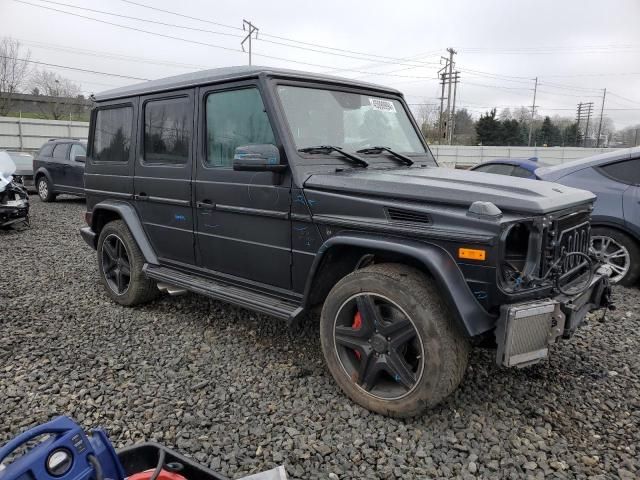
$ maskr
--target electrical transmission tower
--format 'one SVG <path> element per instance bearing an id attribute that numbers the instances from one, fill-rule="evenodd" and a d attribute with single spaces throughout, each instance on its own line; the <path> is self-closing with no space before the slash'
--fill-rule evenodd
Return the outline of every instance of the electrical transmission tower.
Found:
<path id="1" fill-rule="evenodd" d="M 248 33 L 241 42 L 241 45 L 243 52 L 246 52 L 245 47 L 245 42 L 249 41 L 248 42 L 248 47 L 249 65 L 252 65 L 252 39 L 255 32 L 255 38 L 257 39 L 259 29 L 252 24 L 252 23 L 248 21 L 243 19 L 243 30 L 248 32 Z"/>
<path id="2" fill-rule="evenodd" d="M 582 146 L 585 147 L 586 145 L 586 140 L 593 107 L 593 102 L 580 102 L 577 107 L 576 126 L 576 146 L 578 142 L 578 138 L 580 134 L 580 125 L 584 119 L 586 124 L 582 141 Z"/>
<path id="3" fill-rule="evenodd" d="M 441 88 L 439 124 L 438 125 L 439 143 L 445 140 L 448 144 L 452 143 L 454 128 L 455 105 L 456 101 L 457 85 L 459 82 L 459 71 L 452 71 L 455 64 L 453 57 L 457 52 L 452 48 L 448 48 L 449 57 L 441 57 L 446 63 L 439 72 Z M 447 102 L 446 111 L 444 109 L 444 101 L 446 97 Z M 445 97 L 445 85 L 447 88 L 447 92 Z M 453 99 L 452 96 L 452 87 L 453 89 Z"/>

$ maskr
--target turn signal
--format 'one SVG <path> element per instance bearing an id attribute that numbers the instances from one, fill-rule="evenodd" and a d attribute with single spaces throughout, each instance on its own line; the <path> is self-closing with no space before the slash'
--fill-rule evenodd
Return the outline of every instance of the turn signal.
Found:
<path id="1" fill-rule="evenodd" d="M 486 259 L 486 250 L 477 249 L 459 248 L 458 253 L 458 257 L 461 259 L 465 259 L 483 261 Z"/>

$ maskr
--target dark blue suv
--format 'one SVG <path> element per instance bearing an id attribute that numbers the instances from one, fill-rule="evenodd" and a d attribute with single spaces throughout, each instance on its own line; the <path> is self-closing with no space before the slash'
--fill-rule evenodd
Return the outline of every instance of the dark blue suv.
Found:
<path id="1" fill-rule="evenodd" d="M 33 161 L 34 182 L 41 200 L 45 202 L 53 202 L 58 194 L 70 194 L 84 197 L 84 171 L 86 151 L 86 143 L 77 139 L 52 139 L 43 145 Z"/>

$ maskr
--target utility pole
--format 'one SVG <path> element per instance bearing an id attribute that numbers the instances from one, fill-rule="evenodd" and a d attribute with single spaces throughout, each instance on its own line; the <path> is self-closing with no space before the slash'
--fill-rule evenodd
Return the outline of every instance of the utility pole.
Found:
<path id="1" fill-rule="evenodd" d="M 451 128 L 452 121 L 451 108 L 451 93 L 453 73 L 453 57 L 457 52 L 452 48 L 448 48 L 446 52 L 449 52 L 448 71 L 448 80 L 447 103 L 447 132 L 446 138 L 448 139 L 448 143 L 450 144 Z"/>
<path id="2" fill-rule="evenodd" d="M 254 32 L 256 40 L 259 29 L 250 22 L 244 19 L 243 20 L 243 30 L 248 32 L 247 36 L 241 41 L 241 46 L 244 53 L 245 51 L 245 43 L 248 40 L 249 65 L 252 65 L 252 39 Z"/>
<path id="3" fill-rule="evenodd" d="M 457 85 L 459 82 L 459 71 L 454 72 L 454 82 L 453 80 L 454 85 L 453 102 L 449 134 L 449 145 L 453 144 L 452 143 L 455 127 L 455 119 L 456 103 Z"/>
<path id="4" fill-rule="evenodd" d="M 535 78 L 534 91 L 532 108 L 530 125 L 529 127 L 528 146 L 531 146 L 532 134 L 534 120 L 535 116 L 536 100 L 537 91 L 538 77 Z"/>
<path id="5" fill-rule="evenodd" d="M 599 122 L 597 138 L 596 143 L 596 147 L 599 147 L 601 131 L 603 119 L 603 114 L 606 96 L 606 88 L 603 89 L 603 94 L 602 101 L 600 118 Z"/>
<path id="6" fill-rule="evenodd" d="M 583 137 L 582 146 L 585 147 L 586 145 L 586 139 L 588 132 L 589 124 L 593 106 L 593 102 L 582 102 L 578 104 L 577 115 L 577 124 L 576 145 L 577 147 L 577 140 L 579 133 L 579 126 L 582 120 L 586 120 L 586 124 Z"/>
<path id="7" fill-rule="evenodd" d="M 438 126 L 438 142 L 439 144 L 443 136 L 443 108 L 444 96 L 445 82 L 446 74 L 441 72 L 440 70 L 440 75 L 441 80 L 440 82 L 442 89 L 440 100 L 440 110 Z M 446 64 L 443 69 L 448 68 Z"/>

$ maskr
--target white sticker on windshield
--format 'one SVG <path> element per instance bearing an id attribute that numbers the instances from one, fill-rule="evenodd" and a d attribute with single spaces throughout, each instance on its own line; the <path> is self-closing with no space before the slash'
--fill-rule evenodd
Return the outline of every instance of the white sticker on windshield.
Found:
<path id="1" fill-rule="evenodd" d="M 372 107 L 376 110 L 385 112 L 396 113 L 395 107 L 392 101 L 378 98 L 369 98 L 369 101 Z"/>

